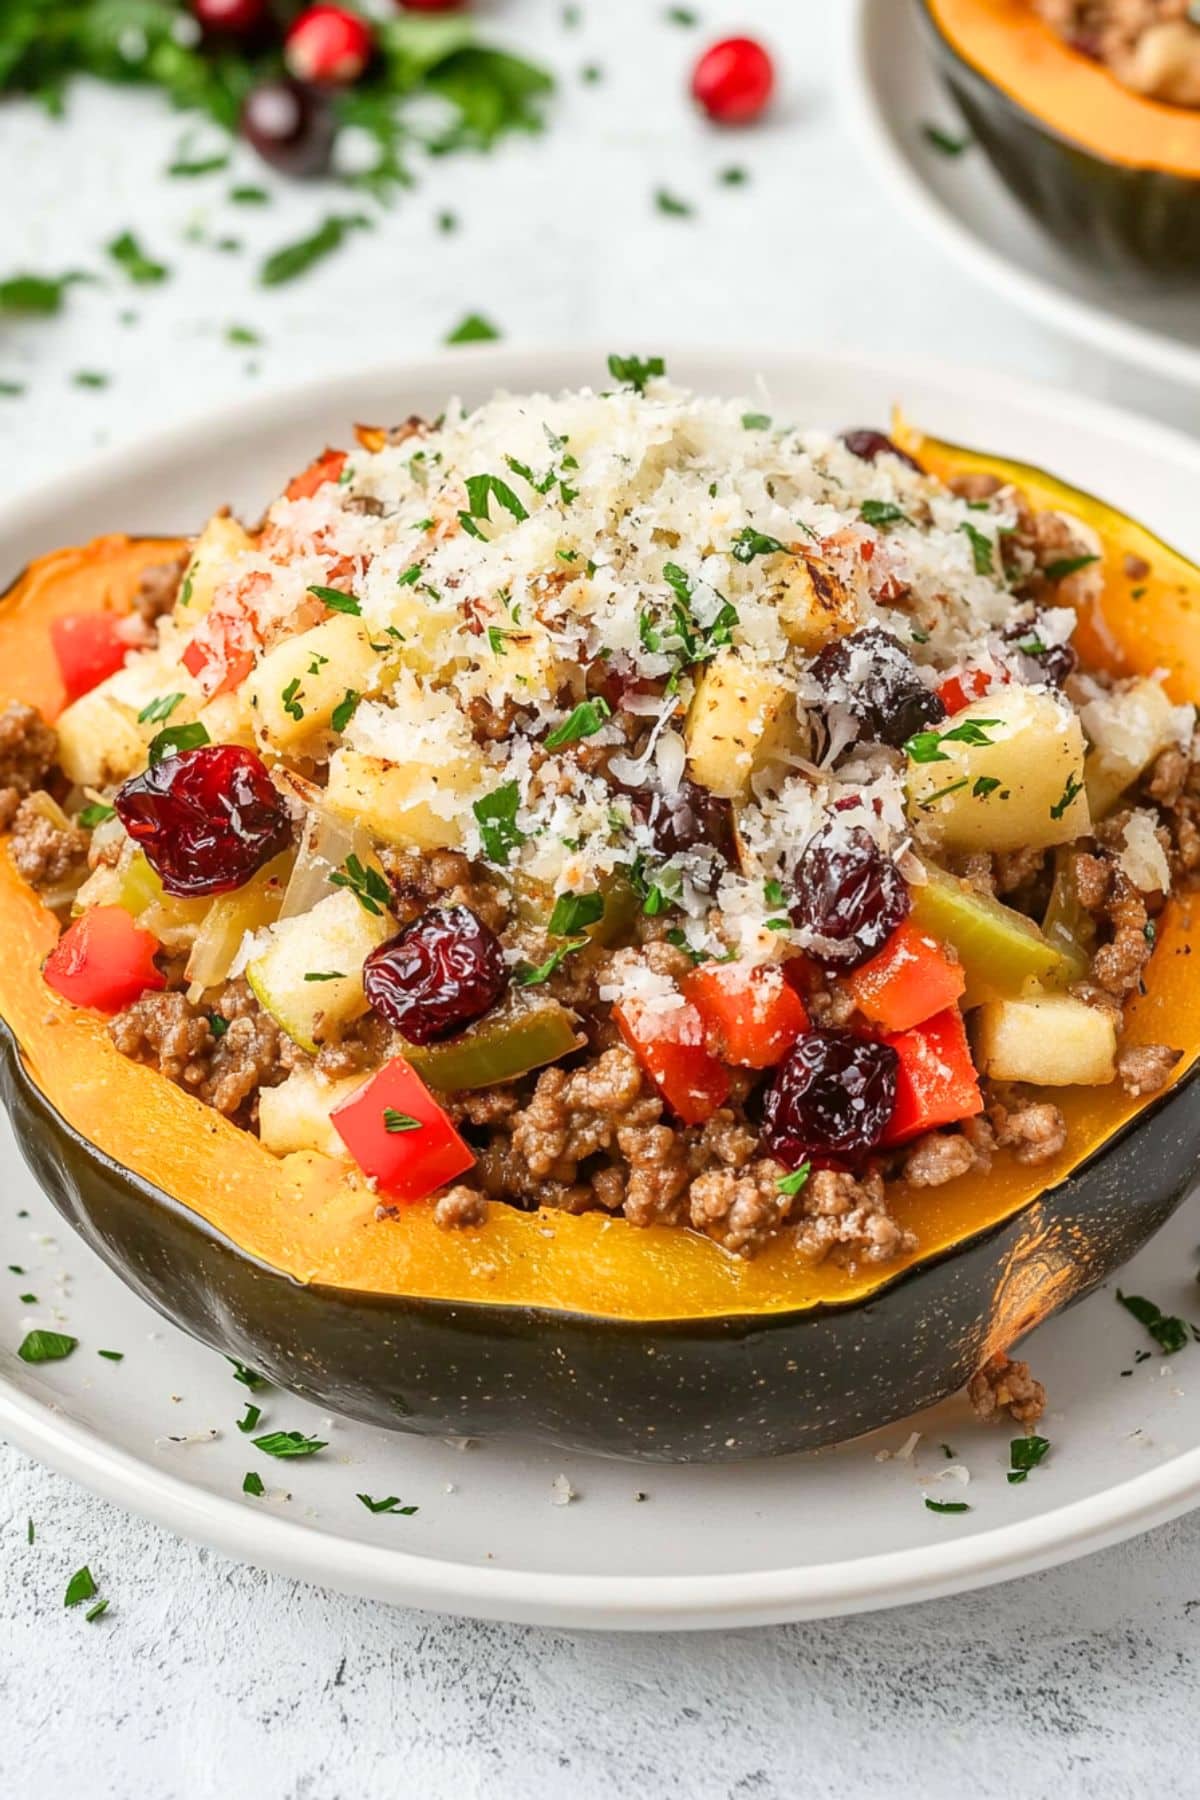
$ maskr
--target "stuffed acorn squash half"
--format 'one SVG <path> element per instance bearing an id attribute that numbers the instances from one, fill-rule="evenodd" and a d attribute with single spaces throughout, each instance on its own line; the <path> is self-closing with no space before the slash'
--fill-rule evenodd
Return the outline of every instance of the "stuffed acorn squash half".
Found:
<path id="1" fill-rule="evenodd" d="M 1058 246 L 1110 269 L 1182 277 L 1200 274 L 1200 21 L 1173 0 L 1150 0 L 1133 8 L 1113 0 L 917 0 L 933 57 L 981 147 L 1011 192 L 1048 231 Z"/>
<path id="2" fill-rule="evenodd" d="M 615 359 L 613 391 L 512 398 L 358 435 L 299 474 L 253 530 L 219 514 L 192 543 L 107 538 L 43 558 L 0 606 L 0 763 L 3 1082 L 24 1153 L 63 1213 L 138 1293 L 199 1338 L 337 1411 L 399 1429 L 447 1435 L 519 1431 L 622 1457 L 722 1460 L 828 1444 L 891 1422 L 971 1381 L 981 1405 L 1035 1418 L 1040 1395 L 1005 1352 L 1032 1325 L 1112 1272 L 1167 1218 L 1192 1177 L 1200 1144 L 1200 962 L 1192 885 L 1200 862 L 1198 570 L 1125 517 L 1039 472 L 927 440 L 910 431 L 803 432 L 675 389 L 651 366 Z"/>

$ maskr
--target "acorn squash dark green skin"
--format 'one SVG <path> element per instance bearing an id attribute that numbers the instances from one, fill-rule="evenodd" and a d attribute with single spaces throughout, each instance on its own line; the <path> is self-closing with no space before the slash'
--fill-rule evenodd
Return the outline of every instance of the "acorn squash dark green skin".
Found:
<path id="1" fill-rule="evenodd" d="M 569 1448 L 649 1461 L 710 1463 L 817 1448 L 890 1424 L 957 1391 L 990 1354 L 1111 1275 L 1162 1226 L 1185 1195 L 1200 1163 L 1200 1066 L 1105 1144 L 1077 1172 L 1006 1222 L 908 1269 L 865 1302 L 766 1315 L 646 1323 L 527 1308 L 353 1293 L 298 1283 L 243 1252 L 176 1199 L 112 1161 L 68 1126 L 31 1080 L 9 1030 L 0 1027 L 0 1084 L 24 1157 L 64 1217 L 138 1294 L 200 1340 L 333 1411 L 373 1424 L 428 1435 L 532 1434 Z"/>
<path id="2" fill-rule="evenodd" d="M 925 0 L 918 0 L 918 13 L 934 62 L 969 126 L 971 134 L 1010 192 L 1050 235 L 1057 246 L 1111 272 L 1183 279 L 1200 275 L 1200 180 L 1166 171 L 1125 165 L 1096 155 L 1037 117 L 963 58 L 941 31 Z"/>

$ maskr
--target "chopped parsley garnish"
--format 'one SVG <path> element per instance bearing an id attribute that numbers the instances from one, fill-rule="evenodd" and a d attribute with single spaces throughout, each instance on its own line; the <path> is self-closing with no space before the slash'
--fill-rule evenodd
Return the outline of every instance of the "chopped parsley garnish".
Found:
<path id="1" fill-rule="evenodd" d="M 568 957 L 587 945 L 590 941 L 585 935 L 568 939 L 556 948 L 542 964 L 535 967 L 525 965 L 517 970 L 516 979 L 519 986 L 527 988 L 545 984 Z"/>
<path id="2" fill-rule="evenodd" d="M 967 777 L 963 777 L 925 797 L 920 803 L 921 810 L 929 810 L 939 801 L 956 792 L 960 791 L 968 785 Z"/>
<path id="3" fill-rule="evenodd" d="M 667 22 L 683 27 L 693 27 L 699 23 L 699 15 L 691 8 L 678 5 L 673 5 L 666 8 L 664 16 Z"/>
<path id="4" fill-rule="evenodd" d="M 555 749 L 588 738 L 601 730 L 605 722 L 611 715 L 611 706 L 602 696 L 579 703 L 564 722 L 545 738 L 545 749 Z"/>
<path id="5" fill-rule="evenodd" d="M 643 911 L 647 916 L 658 916 L 677 904 L 682 894 L 683 878 L 681 870 L 668 864 L 656 872 L 653 882 L 645 887 Z M 635 879 L 634 886 L 640 883 Z"/>
<path id="6" fill-rule="evenodd" d="M 49 277 L 25 273 L 12 276 L 0 282 L 0 314 L 21 314 L 47 316 L 58 313 L 62 307 L 65 290 L 72 284 L 93 279 L 80 271 L 71 271 L 60 277 Z"/>
<path id="7" fill-rule="evenodd" d="M 972 797 L 985 797 L 1000 787 L 1001 783 L 999 778 L 980 776 L 975 781 L 972 788 Z"/>
<path id="8" fill-rule="evenodd" d="M 925 1495 L 924 1500 L 925 1507 L 929 1510 L 936 1513 L 950 1514 L 963 1513 L 972 1509 L 968 1503 L 960 1501 L 937 1501 Z"/>
<path id="9" fill-rule="evenodd" d="M 1188 1325 L 1180 1318 L 1164 1314 L 1154 1302 L 1138 1295 L 1127 1295 L 1118 1289 L 1116 1298 L 1146 1329 L 1164 1354 L 1175 1354 L 1187 1346 L 1190 1340 Z"/>
<path id="10" fill-rule="evenodd" d="M 224 171 L 229 165 L 229 153 L 222 152 L 198 157 L 191 157 L 184 153 L 179 154 L 166 168 L 166 175 L 175 178 L 195 178 L 211 173 Z"/>
<path id="11" fill-rule="evenodd" d="M 392 1495 L 377 1501 L 365 1493 L 358 1493 L 356 1496 L 366 1509 L 374 1514 L 395 1513 L 404 1516 L 411 1516 L 419 1510 L 416 1505 L 402 1505 L 399 1497 Z"/>
<path id="12" fill-rule="evenodd" d="M 22 1305 L 27 1305 L 31 1306 L 39 1304 L 38 1296 L 30 1292 L 21 1294 L 18 1299 Z"/>
<path id="13" fill-rule="evenodd" d="M 1043 572 L 1047 579 L 1053 582 L 1058 582 L 1086 567 L 1099 561 L 1100 557 L 1095 554 L 1082 554 L 1075 557 L 1056 560 L 1045 567 Z"/>
<path id="14" fill-rule="evenodd" d="M 491 522 L 490 502 L 493 497 L 518 523 L 529 518 L 528 511 L 514 491 L 502 478 L 489 473 L 467 477 L 465 484 L 468 500 L 468 510 L 459 512 L 459 521 L 468 534 L 482 539 L 477 521 Z"/>
<path id="15" fill-rule="evenodd" d="M 1073 772 L 1068 779 L 1060 799 L 1050 807 L 1050 816 L 1057 821 L 1062 819 L 1073 802 L 1083 789 L 1083 783 Z"/>
<path id="16" fill-rule="evenodd" d="M 607 360 L 608 371 L 616 382 L 634 387 L 638 393 L 644 393 L 648 381 L 652 378 L 665 376 L 665 361 L 660 355 L 643 358 L 633 355 L 623 356 L 611 353 Z"/>
<path id="17" fill-rule="evenodd" d="M 675 217 L 690 217 L 695 212 L 692 204 L 683 200 L 666 189 L 661 187 L 655 191 L 654 201 L 657 211 L 663 215 Z"/>
<path id="18" fill-rule="evenodd" d="M 99 390 L 108 387 L 110 379 L 108 375 L 100 371 L 90 370 L 79 370 L 72 377 L 72 381 L 75 386 L 87 389 Z"/>
<path id="19" fill-rule="evenodd" d="M 98 1354 L 101 1358 L 114 1362 L 119 1362 L 124 1360 L 124 1353 L 117 1351 L 105 1349 L 99 1349 Z"/>
<path id="20" fill-rule="evenodd" d="M 992 744 L 989 731 L 999 726 L 1001 721 L 997 719 L 968 719 L 944 731 L 928 730 L 913 735 L 904 745 L 905 752 L 912 761 L 922 764 L 951 760 L 941 749 L 943 742 L 960 742 L 970 747 L 985 747 Z"/>
<path id="21" fill-rule="evenodd" d="M 298 677 L 294 677 L 281 692 L 281 698 L 285 712 L 292 718 L 298 722 L 305 718 L 304 709 L 299 700 L 300 682 Z"/>
<path id="22" fill-rule="evenodd" d="M 208 1015 L 209 1028 L 215 1040 L 225 1035 L 229 1028 L 229 1021 L 217 1012 Z"/>
<path id="23" fill-rule="evenodd" d="M 510 781 L 475 803 L 472 810 L 479 826 L 483 852 L 488 861 L 501 866 L 506 866 L 512 852 L 526 841 L 526 834 L 516 825 L 516 815 L 520 805 L 520 789 L 517 781 Z"/>
<path id="24" fill-rule="evenodd" d="M 445 345 L 456 345 L 475 342 L 494 341 L 501 339 L 501 331 L 486 317 L 477 313 L 469 313 L 444 338 Z"/>
<path id="25" fill-rule="evenodd" d="M 107 1598 L 101 1598 L 84 1614 L 85 1622 L 90 1623 L 95 1621 L 104 1615 L 108 1609 L 110 1603 Z"/>
<path id="26" fill-rule="evenodd" d="M 793 1196 L 801 1191 L 807 1183 L 811 1173 L 811 1163 L 806 1161 L 786 1176 L 779 1178 L 776 1185 L 779 1192 L 786 1195 Z"/>
<path id="27" fill-rule="evenodd" d="M 949 158 L 956 158 L 963 154 L 971 145 L 972 141 L 969 136 L 954 136 L 932 122 L 924 121 L 922 125 L 922 134 L 926 142 L 940 154 Z"/>
<path id="28" fill-rule="evenodd" d="M 374 867 L 363 864 L 356 854 L 351 852 L 342 868 L 334 871 L 328 878 L 330 885 L 346 888 L 353 892 L 360 905 L 372 916 L 382 917 L 391 900 L 391 892 L 383 875 Z"/>
<path id="29" fill-rule="evenodd" d="M 85 829 L 90 830 L 116 816 L 115 807 L 101 802 L 90 804 L 82 809 L 78 816 L 78 824 Z"/>
<path id="30" fill-rule="evenodd" d="M 777 553 L 786 552 L 786 547 L 777 539 L 747 526 L 736 534 L 731 547 L 734 559 L 744 565 L 749 565 L 756 557 Z"/>
<path id="31" fill-rule="evenodd" d="M 786 903 L 786 895 L 782 884 L 777 878 L 770 878 L 764 882 L 764 898 L 767 904 L 772 907 L 781 906 Z"/>
<path id="32" fill-rule="evenodd" d="M 228 198 L 232 204 L 258 206 L 270 204 L 270 195 L 266 189 L 252 184 L 242 184 L 231 188 Z"/>
<path id="33" fill-rule="evenodd" d="M 225 1358 L 232 1366 L 234 1373 L 234 1379 L 252 1391 L 256 1391 L 268 1384 L 266 1378 L 236 1359 L 231 1357 Z"/>
<path id="34" fill-rule="evenodd" d="M 868 499 L 860 505 L 860 516 L 865 523 L 877 528 L 887 527 L 894 524 L 911 522 L 901 507 L 891 502 Z"/>
<path id="35" fill-rule="evenodd" d="M 27 1333 L 17 1351 L 18 1357 L 29 1365 L 66 1359 L 77 1346 L 78 1338 L 48 1329 L 35 1329 Z"/>
<path id="36" fill-rule="evenodd" d="M 252 1440 L 256 1448 L 275 1458 L 295 1458 L 313 1455 L 328 1446 L 326 1441 L 308 1437 L 297 1431 L 277 1431 Z"/>
<path id="37" fill-rule="evenodd" d="M 93 1599 L 97 1592 L 96 1584 L 89 1568 L 85 1565 L 72 1575 L 67 1585 L 64 1597 L 64 1608 L 76 1607 L 83 1601 Z"/>
<path id="38" fill-rule="evenodd" d="M 448 235 L 456 231 L 459 225 L 459 218 L 453 211 L 443 210 L 438 213 L 436 222 L 439 231 L 444 235 Z"/>
<path id="39" fill-rule="evenodd" d="M 1010 1441 L 1011 1470 L 1007 1473 L 1007 1481 L 1011 1484 L 1025 1481 L 1030 1471 L 1038 1466 L 1044 1459 L 1051 1446 L 1049 1440 L 1036 1435 L 1029 1435 Z"/>
<path id="40" fill-rule="evenodd" d="M 966 534 L 971 546 L 974 569 L 977 574 L 988 575 L 994 573 L 994 544 L 992 539 L 968 521 L 963 521 L 961 527 L 962 531 Z"/>
<path id="41" fill-rule="evenodd" d="M 126 230 L 107 245 L 108 255 L 123 271 L 132 282 L 139 285 L 152 285 L 160 283 L 166 279 L 169 272 L 166 266 L 147 256 L 132 233 Z"/>
<path id="42" fill-rule="evenodd" d="M 326 607 L 334 611 L 354 616 L 361 616 L 361 604 L 354 596 L 339 589 L 318 585 L 310 585 L 306 591 L 323 602 Z"/>
<path id="43" fill-rule="evenodd" d="M 225 334 L 225 339 L 228 344 L 235 347 L 246 346 L 250 347 L 260 345 L 262 341 L 261 336 L 251 328 L 236 324 L 228 327 Z"/>
<path id="44" fill-rule="evenodd" d="M 167 757 L 208 744 L 211 740 L 204 724 L 197 720 L 191 723 L 166 727 L 151 740 L 148 751 L 148 762 L 153 766 Z"/>
<path id="45" fill-rule="evenodd" d="M 415 585 L 420 579 L 423 571 L 421 564 L 411 564 L 398 578 L 397 585 L 402 587 Z"/>
<path id="46" fill-rule="evenodd" d="M 344 972 L 335 970 L 331 971 L 306 971 L 303 977 L 304 982 L 317 983 L 346 978 Z"/>
<path id="47" fill-rule="evenodd" d="M 740 165 L 730 165 L 719 171 L 718 180 L 724 186 L 742 186 L 747 184 L 750 178 L 748 170 Z"/>
<path id="48" fill-rule="evenodd" d="M 598 922 L 604 916 L 605 904 L 603 895 L 597 891 L 579 895 L 568 891 L 557 898 L 547 926 L 548 935 L 559 937 L 571 936 Z"/>
<path id="49" fill-rule="evenodd" d="M 371 221 L 362 214 L 331 215 L 309 236 L 280 247 L 265 259 L 259 269 L 259 283 L 264 286 L 280 285 L 298 277 L 339 248 L 352 230 L 370 227 Z"/>
<path id="50" fill-rule="evenodd" d="M 181 691 L 154 698 L 137 715 L 139 723 L 164 722 L 184 698 Z"/>
<path id="51" fill-rule="evenodd" d="M 362 697 L 357 690 L 347 689 L 342 698 L 334 708 L 331 717 L 331 722 L 334 732 L 342 733 L 350 721 Z"/>
<path id="52" fill-rule="evenodd" d="M 770 428 L 772 421 L 771 416 L 763 413 L 748 412 L 741 414 L 741 423 L 743 428 L 747 430 L 760 430 L 764 431 Z"/>
<path id="53" fill-rule="evenodd" d="M 243 1480 L 242 1490 L 245 1494 L 256 1497 L 262 1497 L 265 1492 L 265 1487 L 260 1474 L 255 1471 L 248 1471 Z"/>
<path id="54" fill-rule="evenodd" d="M 410 1115 L 387 1106 L 383 1111 L 384 1130 L 390 1134 L 402 1134 L 422 1129 L 425 1123 Z"/>
<path id="55" fill-rule="evenodd" d="M 238 1430 L 247 1435 L 256 1428 L 262 1416 L 262 1408 L 252 1402 L 247 1402 L 245 1412 L 242 1418 L 236 1421 Z"/>

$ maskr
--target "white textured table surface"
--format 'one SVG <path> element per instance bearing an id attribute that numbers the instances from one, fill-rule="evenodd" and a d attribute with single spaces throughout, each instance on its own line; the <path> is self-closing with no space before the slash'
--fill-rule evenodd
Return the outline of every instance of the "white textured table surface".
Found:
<path id="1" fill-rule="evenodd" d="M 914 1610 L 768 1632 L 685 1639 L 577 1637 L 392 1612 L 231 1565 L 120 1512 L 0 1445 L 0 1791 L 10 1800 L 57 1794 L 108 1800 L 338 1800 L 358 1794 L 444 1796 L 778 1796 L 875 1793 L 1133 1795 L 1168 1782 L 1192 1792 L 1200 1653 L 1200 1517 L 1045 1577 Z M 780 55 L 785 92 L 769 129 L 719 138 L 702 130 L 679 95 L 697 35 L 666 23 L 652 0 L 585 0 L 583 27 L 567 32 L 552 0 L 514 0 L 490 9 L 489 24 L 557 66 L 565 80 L 550 134 L 484 160 L 445 161 L 378 226 L 302 283 L 267 293 L 253 284 L 256 259 L 340 204 L 305 189 L 281 191 L 268 213 L 221 206 L 228 181 L 172 182 L 160 177 L 181 129 L 150 97 L 81 91 L 63 128 L 24 106 L 0 107 L 5 272 L 105 266 L 101 246 L 129 226 L 174 273 L 161 289 L 77 288 L 61 318 L 0 331 L 0 379 L 26 384 L 24 396 L 0 400 L 0 462 L 9 486 L 51 478 L 63 461 L 260 386 L 431 348 L 466 311 L 485 311 L 515 343 L 577 339 L 652 352 L 659 341 L 797 343 L 927 354 L 1035 374 L 1193 424 L 1197 402 L 1048 337 L 929 253 L 867 178 L 844 134 L 833 84 L 838 0 L 747 0 L 736 17 L 703 4 L 707 24 L 759 29 Z M 65 1577 L 85 1559 L 104 1568 L 113 1612 L 86 1633 L 60 1603 Z M 234 256 L 183 241 L 193 223 L 210 239 L 237 232 L 247 251 Z M 695 203 L 693 218 L 664 218 L 652 205 L 658 186 Z M 260 331 L 263 348 L 248 352 L 224 341 L 231 323 Z M 715 172 L 735 161 L 751 172 L 747 187 L 718 186 Z M 73 385 L 81 368 L 109 375 L 104 392 Z M 600 63 L 606 79 L 587 87 L 577 77 L 584 63 Z M 443 207 L 460 215 L 457 235 L 437 233 Z"/>

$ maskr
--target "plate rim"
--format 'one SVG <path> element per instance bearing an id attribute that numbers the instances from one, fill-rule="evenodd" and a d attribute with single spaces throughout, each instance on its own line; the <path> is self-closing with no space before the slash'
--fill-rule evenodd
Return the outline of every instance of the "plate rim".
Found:
<path id="1" fill-rule="evenodd" d="M 116 1503 L 229 1556 L 334 1589 L 433 1611 L 572 1629 L 686 1630 L 755 1626 L 869 1611 L 976 1589 L 1078 1558 L 1175 1518 L 1200 1502 L 1200 1445 L 1169 1458 L 1157 1467 L 1037 1516 L 951 1540 L 839 1561 L 754 1571 L 631 1577 L 517 1570 L 382 1547 L 318 1529 L 193 1485 L 145 1457 L 105 1442 L 97 1431 L 66 1413 L 48 1389 L 44 1399 L 7 1354 L 0 1356 L 0 1436 Z M 515 387 L 565 379 L 564 366 L 604 370 L 603 352 L 578 342 L 529 348 L 487 345 L 342 370 L 304 383 L 279 385 L 235 404 L 217 406 L 128 444 L 85 456 L 0 506 L 0 533 L 51 520 L 63 506 L 64 483 L 107 485 L 150 473 L 156 465 L 241 428 L 278 428 L 317 409 L 346 408 L 363 389 L 436 381 L 449 391 L 465 383 Z M 988 403 L 1055 411 L 1059 418 L 1121 438 L 1130 456 L 1144 450 L 1170 459 L 1183 477 L 1200 475 L 1200 444 L 1176 429 L 1051 385 L 924 357 L 867 356 L 815 347 L 667 346 L 669 367 L 706 369 L 708 385 L 803 377 L 804 369 L 839 367 L 899 393 L 918 385 Z"/>
<path id="2" fill-rule="evenodd" d="M 1037 275 L 1014 263 L 971 229 L 958 212 L 921 179 L 917 164 L 905 154 L 874 78 L 872 62 L 875 35 L 884 29 L 884 20 L 903 11 L 915 42 L 918 36 L 910 0 L 851 0 L 845 11 L 840 55 L 841 91 L 856 142 L 868 161 L 931 238 L 977 281 L 1063 334 L 1069 341 L 1090 343 L 1107 355 L 1165 378 L 1200 387 L 1200 351 L 1163 331 L 1113 317 L 1098 304 L 1075 298 L 1059 287 L 1051 276 Z"/>

